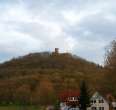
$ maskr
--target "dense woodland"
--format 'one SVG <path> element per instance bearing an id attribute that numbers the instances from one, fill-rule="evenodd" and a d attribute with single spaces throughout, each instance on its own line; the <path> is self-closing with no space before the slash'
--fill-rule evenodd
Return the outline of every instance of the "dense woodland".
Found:
<path id="1" fill-rule="evenodd" d="M 17 58 L 13 58 L 13 59 L 2 64 L 0 64 L 0 104 L 39 104 L 44 105 L 56 103 L 58 96 L 59 92 L 70 89 L 79 90 L 79 87 L 81 80 L 85 80 L 90 90 L 90 94 L 97 90 L 103 93 L 103 94 L 112 93 L 115 97 L 116 95 L 116 79 L 115 75 L 116 71 L 116 41 L 113 41 L 107 50 L 105 60 L 104 67 L 88 61 L 77 56 L 73 55 L 69 53 L 64 53 L 54 54 L 50 52 L 44 52 L 28 54 L 28 55 Z"/>

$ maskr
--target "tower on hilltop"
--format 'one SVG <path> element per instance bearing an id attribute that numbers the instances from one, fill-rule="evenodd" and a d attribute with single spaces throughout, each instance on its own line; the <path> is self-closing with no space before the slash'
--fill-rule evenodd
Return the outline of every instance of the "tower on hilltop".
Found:
<path id="1" fill-rule="evenodd" d="M 59 53 L 59 48 L 55 48 L 54 52 L 51 53 L 54 55 L 58 55 Z"/>
<path id="2" fill-rule="evenodd" d="M 55 48 L 55 54 L 58 54 L 59 52 L 59 48 Z"/>

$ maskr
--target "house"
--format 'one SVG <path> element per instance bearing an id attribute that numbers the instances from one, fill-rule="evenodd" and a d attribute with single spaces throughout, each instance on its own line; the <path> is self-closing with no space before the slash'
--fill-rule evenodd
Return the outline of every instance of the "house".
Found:
<path id="1" fill-rule="evenodd" d="M 116 101 L 113 101 L 112 104 L 112 109 L 115 110 L 116 110 Z"/>
<path id="2" fill-rule="evenodd" d="M 79 110 L 79 97 L 80 95 L 78 91 L 66 90 L 68 91 L 65 91 L 61 92 L 59 96 L 60 104 L 60 110 Z"/>
<path id="3" fill-rule="evenodd" d="M 109 102 L 101 95 L 97 92 L 95 92 L 91 98 L 90 101 L 91 99 L 91 110 L 109 110 Z"/>
<path id="4" fill-rule="evenodd" d="M 107 95 L 107 99 L 109 103 L 110 109 L 112 110 L 116 110 L 116 100 L 114 96 L 110 93 L 108 94 Z"/>

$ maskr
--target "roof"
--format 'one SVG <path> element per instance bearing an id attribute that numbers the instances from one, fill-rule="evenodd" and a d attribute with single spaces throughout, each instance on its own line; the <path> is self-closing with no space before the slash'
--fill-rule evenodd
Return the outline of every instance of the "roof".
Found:
<path id="1" fill-rule="evenodd" d="M 99 92 L 95 92 L 91 98 L 91 100 L 97 100 L 95 99 L 102 100 L 100 99 L 106 100 L 104 101 L 108 103 L 108 100 L 102 96 Z"/>
<path id="2" fill-rule="evenodd" d="M 65 102 L 63 101 L 67 101 L 65 100 L 69 97 L 79 97 L 80 96 L 80 92 L 76 90 L 66 90 L 59 93 L 59 100 Z"/>
<path id="3" fill-rule="evenodd" d="M 92 97 L 91 100 L 94 99 L 102 99 L 103 97 L 97 92 L 95 92 Z"/>

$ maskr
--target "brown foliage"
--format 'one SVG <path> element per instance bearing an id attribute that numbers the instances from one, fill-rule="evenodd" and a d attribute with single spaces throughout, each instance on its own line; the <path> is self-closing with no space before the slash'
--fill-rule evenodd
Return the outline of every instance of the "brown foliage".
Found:
<path id="1" fill-rule="evenodd" d="M 44 53 L 40 53 L 30 54 L 16 59 L 12 59 L 11 61 L 0 64 L 0 102 L 2 103 L 4 100 L 7 104 L 7 102 L 31 104 L 49 104 L 54 103 L 57 98 L 57 96 L 56 98 L 58 92 L 69 88 L 72 89 L 78 89 L 80 80 L 84 79 L 87 80 L 90 85 L 91 88 L 98 86 L 97 81 L 102 78 L 99 77 L 103 75 L 101 73 L 102 67 L 100 66 L 85 60 L 81 58 L 67 53 L 63 54 L 53 55 L 51 53 L 45 52 Z"/>

